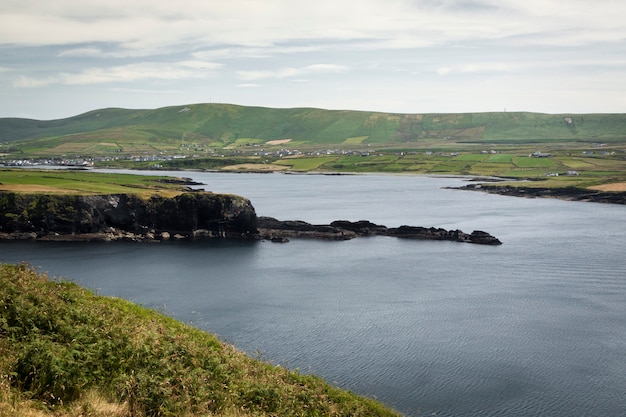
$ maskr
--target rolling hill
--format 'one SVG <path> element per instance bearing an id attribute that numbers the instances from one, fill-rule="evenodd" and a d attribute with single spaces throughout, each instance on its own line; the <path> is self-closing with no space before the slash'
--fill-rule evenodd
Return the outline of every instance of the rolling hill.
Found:
<path id="1" fill-rule="evenodd" d="M 136 148 L 174 146 L 179 147 L 181 143 L 192 143 L 215 148 L 264 144 L 271 141 L 290 141 L 291 146 L 356 146 L 360 145 L 393 146 L 411 146 L 426 142 L 515 144 L 553 142 L 596 142 L 617 143 L 626 142 L 626 114 L 549 114 L 517 112 L 446 114 L 404 114 L 307 108 L 282 109 L 221 104 L 194 104 L 147 110 L 135 110 L 116 108 L 101 109 L 64 119 L 46 121 L 14 118 L 0 118 L 0 142 L 6 147 L 18 148 L 28 154 L 43 154 L 60 146 L 60 153 L 72 148 L 70 144 L 90 144 L 81 148 L 82 153 L 101 154 L 120 152 L 132 152 Z"/>

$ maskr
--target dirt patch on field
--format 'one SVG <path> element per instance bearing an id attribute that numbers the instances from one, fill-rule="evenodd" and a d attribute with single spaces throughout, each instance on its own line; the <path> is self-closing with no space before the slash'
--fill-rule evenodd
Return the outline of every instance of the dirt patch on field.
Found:
<path id="1" fill-rule="evenodd" d="M 291 139 L 284 139 L 280 140 L 272 140 L 265 143 L 268 145 L 279 145 L 287 143 L 288 143 L 293 140 Z"/>
<path id="2" fill-rule="evenodd" d="M 222 170 L 231 171 L 279 171 L 286 170 L 290 167 L 285 166 L 270 164 L 237 164 L 223 167 Z"/>
<path id="3" fill-rule="evenodd" d="M 625 192 L 626 190 L 626 182 L 621 182 L 623 183 L 617 183 L 607 184 L 596 186 L 589 187 L 589 189 L 597 190 L 602 191 L 612 191 Z"/>

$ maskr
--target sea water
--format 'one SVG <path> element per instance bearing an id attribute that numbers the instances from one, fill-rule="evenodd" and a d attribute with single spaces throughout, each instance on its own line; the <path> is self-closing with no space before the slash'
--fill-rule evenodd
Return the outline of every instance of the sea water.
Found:
<path id="1" fill-rule="evenodd" d="M 503 246 L 485 246 L 451 242 L 401 240 L 389 237 L 375 237 L 336 242 L 292 239 L 289 243 L 230 241 L 206 241 L 147 244 L 122 242 L 100 243 L 0 242 L 0 262 L 28 262 L 52 276 L 62 276 L 103 294 L 123 297 L 209 331 L 253 356 L 306 373 L 318 374 L 333 384 L 377 399 L 407 415 L 470 416 L 616 416 L 626 414 L 626 206 L 508 197 L 442 188 L 464 184 L 464 178 L 368 175 L 348 176 L 201 173 L 185 172 L 209 191 L 235 193 L 250 198 L 258 214 L 313 223 L 365 219 L 392 227 L 406 225 L 487 231 L 503 241 Z"/>

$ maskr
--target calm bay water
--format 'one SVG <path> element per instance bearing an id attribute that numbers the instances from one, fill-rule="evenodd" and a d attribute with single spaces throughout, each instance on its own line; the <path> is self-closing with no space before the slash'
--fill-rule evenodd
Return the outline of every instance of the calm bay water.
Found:
<path id="1" fill-rule="evenodd" d="M 341 242 L 294 240 L 284 245 L 267 242 L 174 242 L 161 244 L 0 242 L 0 262 L 27 261 L 53 276 L 63 276 L 107 295 L 116 295 L 159 310 L 214 333 L 254 356 L 320 376 L 337 385 L 376 398 L 408 415 L 469 416 L 618 416 L 626 413 L 626 206 L 506 197 L 440 188 L 462 184 L 463 179 L 404 176 L 340 176 L 183 173 L 203 183 L 206 190 L 239 194 L 250 198 L 258 214 L 323 224 L 337 219 L 368 220 L 389 226 L 412 225 L 488 231 L 505 242 L 498 247 L 442 242 L 409 241 L 384 237 L 364 238 Z"/>

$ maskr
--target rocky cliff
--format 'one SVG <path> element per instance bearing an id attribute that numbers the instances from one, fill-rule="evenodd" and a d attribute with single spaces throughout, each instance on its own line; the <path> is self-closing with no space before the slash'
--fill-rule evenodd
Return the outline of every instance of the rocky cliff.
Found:
<path id="1" fill-rule="evenodd" d="M 174 197 L 153 196 L 146 198 L 130 194 L 92 195 L 41 195 L 4 192 L 0 194 L 0 237 L 20 239 L 29 238 L 64 240 L 109 240 L 126 239 L 135 240 L 198 236 L 233 238 L 257 238 L 256 214 L 249 200 L 238 196 L 200 192 L 184 193 Z"/>
<path id="2" fill-rule="evenodd" d="M 502 244 L 498 239 L 485 232 L 478 231 L 468 234 L 458 230 L 449 231 L 444 229 L 409 226 L 390 228 L 363 220 L 355 222 L 341 220 L 325 225 L 313 225 L 303 221 L 282 221 L 269 217 L 258 217 L 249 200 L 239 196 L 204 192 L 188 192 L 172 197 L 156 195 L 147 198 L 130 194 L 88 195 L 53 195 L 0 192 L 0 239 L 77 240 L 81 241 L 102 240 L 123 240 L 150 241 L 177 238 L 209 237 L 216 238 L 263 239 L 285 242 L 290 238 L 306 238 L 330 240 L 345 240 L 363 236 L 390 236 L 409 239 L 440 240 L 495 245 Z"/>

